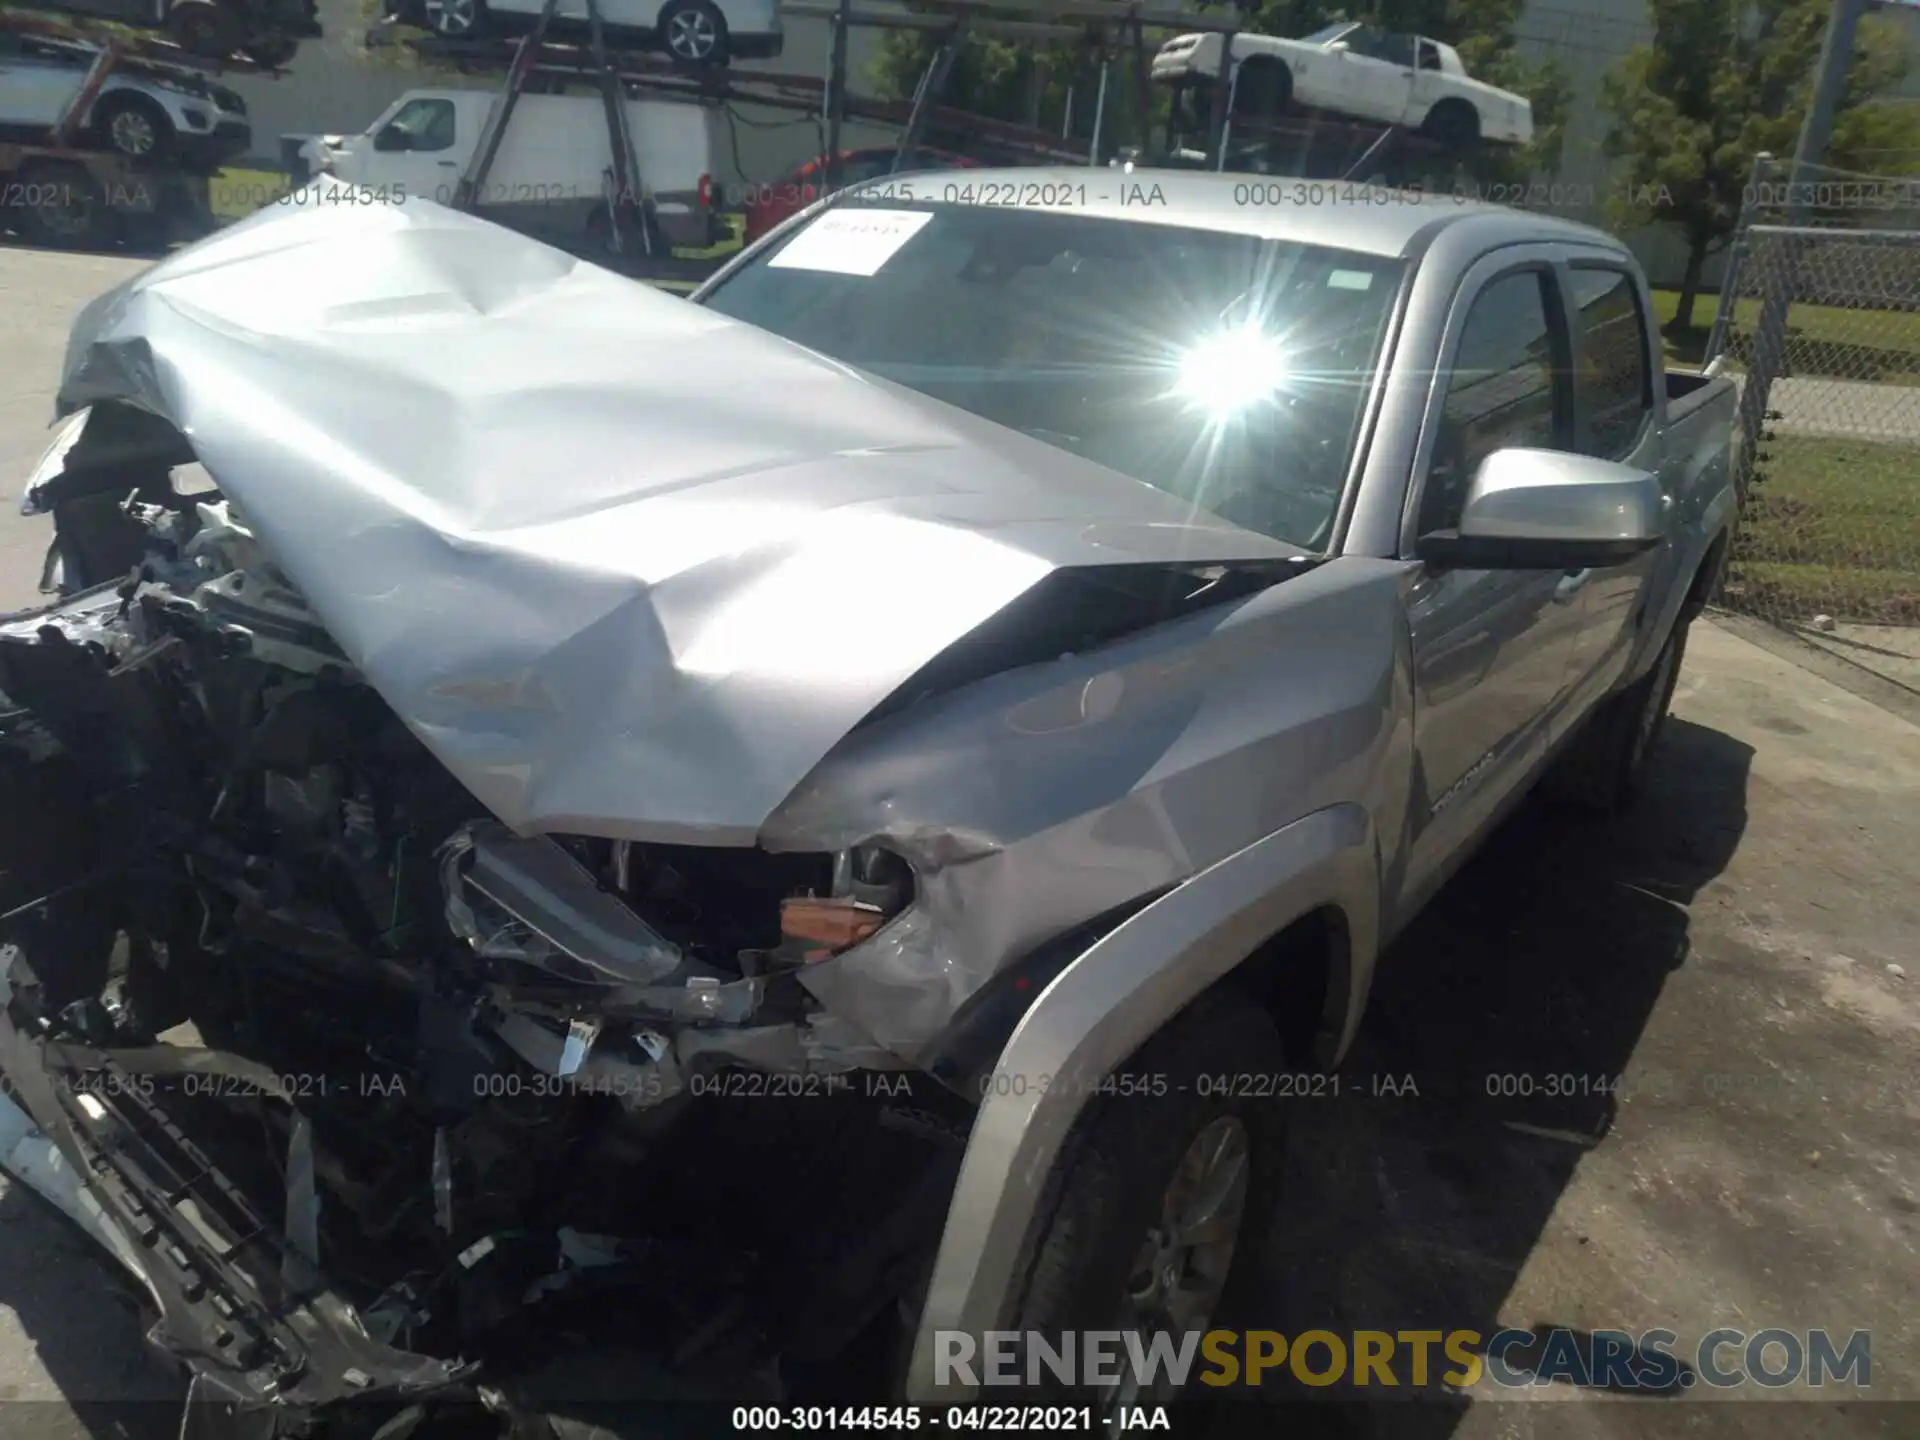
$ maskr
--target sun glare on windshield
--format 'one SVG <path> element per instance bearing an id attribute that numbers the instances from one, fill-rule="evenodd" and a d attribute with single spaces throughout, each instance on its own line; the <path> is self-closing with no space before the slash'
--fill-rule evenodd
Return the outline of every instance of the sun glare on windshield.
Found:
<path id="1" fill-rule="evenodd" d="M 1197 343 L 1179 358 L 1175 393 L 1191 402 L 1196 408 L 1222 418 L 1272 399 L 1290 376 L 1285 347 L 1274 337 L 1251 325 L 1215 334 Z"/>

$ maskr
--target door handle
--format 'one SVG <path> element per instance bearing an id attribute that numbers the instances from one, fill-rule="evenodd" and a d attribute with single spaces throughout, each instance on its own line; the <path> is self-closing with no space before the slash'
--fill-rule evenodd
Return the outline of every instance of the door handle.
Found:
<path id="1" fill-rule="evenodd" d="M 435 163 L 442 168 L 459 168 L 459 162 L 448 160 L 443 160 Z"/>
<path id="2" fill-rule="evenodd" d="M 1553 600 L 1558 603 L 1570 603 L 1577 595 L 1591 577 L 1592 570 L 1588 568 L 1564 573 L 1554 587 Z"/>

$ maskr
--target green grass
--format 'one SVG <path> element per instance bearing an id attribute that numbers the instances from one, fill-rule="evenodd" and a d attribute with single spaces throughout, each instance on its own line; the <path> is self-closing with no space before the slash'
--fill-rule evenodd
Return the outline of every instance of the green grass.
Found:
<path id="1" fill-rule="evenodd" d="M 1862 441 L 1786 436 L 1767 442 L 1759 480 L 1746 505 L 1727 597 L 1735 607 L 1778 620 L 1804 621 L 1819 613 L 1866 623 L 1920 624 L 1920 448 Z"/>
<path id="2" fill-rule="evenodd" d="M 1804 359 L 1803 373 L 1920 385 L 1920 313 L 1794 304 L 1788 314 L 1788 363 Z M 1685 331 L 1672 328 L 1679 292 L 1656 289 L 1652 295 L 1668 363 L 1680 366 L 1699 365 L 1719 306 L 1719 297 L 1710 293 L 1700 295 L 1693 306 L 1692 323 Z M 1734 332 L 1751 336 L 1759 321 L 1761 305 L 1757 299 L 1742 298 L 1732 316 Z"/>

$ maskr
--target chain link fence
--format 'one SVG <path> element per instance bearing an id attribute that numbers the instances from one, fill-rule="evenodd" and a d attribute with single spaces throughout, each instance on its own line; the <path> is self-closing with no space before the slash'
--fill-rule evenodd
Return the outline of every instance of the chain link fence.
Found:
<path id="1" fill-rule="evenodd" d="M 1915 690 L 1920 690 L 1920 179 L 1834 174 L 1791 188 L 1758 165 L 1732 253 L 1708 355 L 1719 354 L 1740 387 L 1744 507 L 1720 605 L 1790 629 Z"/>

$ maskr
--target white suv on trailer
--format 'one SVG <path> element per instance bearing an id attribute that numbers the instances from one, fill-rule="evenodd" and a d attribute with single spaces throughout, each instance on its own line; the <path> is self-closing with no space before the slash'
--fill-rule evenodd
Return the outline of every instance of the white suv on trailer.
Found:
<path id="1" fill-rule="evenodd" d="M 236 92 L 185 69 L 177 70 L 122 60 L 109 75 L 81 124 L 81 136 L 89 143 L 115 151 L 135 161 L 212 167 L 250 149 L 252 137 L 244 100 Z M 84 82 L 99 50 L 88 45 L 0 32 L 0 130 L 35 141 L 56 124 Z"/>

